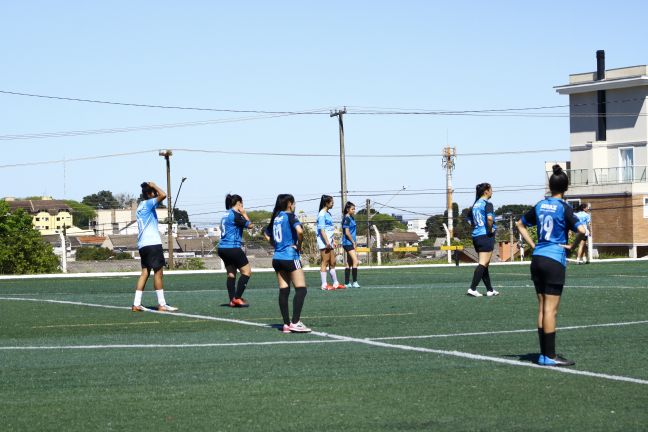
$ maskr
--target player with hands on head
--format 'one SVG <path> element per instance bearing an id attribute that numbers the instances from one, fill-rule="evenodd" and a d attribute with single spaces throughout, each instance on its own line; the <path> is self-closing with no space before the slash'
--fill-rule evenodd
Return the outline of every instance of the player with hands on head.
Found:
<path id="1" fill-rule="evenodd" d="M 223 260 L 227 274 L 226 285 L 228 293 L 230 307 L 248 307 L 249 305 L 242 297 L 251 276 L 251 267 L 247 257 L 242 248 L 243 242 L 243 230 L 253 228 L 253 226 L 243 206 L 243 200 L 241 196 L 236 194 L 232 195 L 228 194 L 225 199 L 225 207 L 228 211 L 221 221 L 221 238 L 218 245 L 218 256 Z M 237 285 L 236 281 L 237 268 L 240 273 Z"/>
<path id="2" fill-rule="evenodd" d="M 568 188 L 569 181 L 566 173 L 557 164 L 552 167 L 553 173 L 549 180 L 551 196 L 540 201 L 515 223 L 524 240 L 533 248 L 530 270 L 538 301 L 537 327 L 541 352 L 537 363 L 546 366 L 573 366 L 574 362 L 556 354 L 555 346 L 556 330 L 556 318 L 566 277 L 566 254 L 583 239 L 586 232 L 585 224 L 576 217 L 571 206 L 564 201 L 564 195 Z M 534 242 L 526 228 L 532 226 L 537 226 L 538 242 Z M 567 245 L 569 230 L 577 232 L 573 245 Z"/>
<path id="3" fill-rule="evenodd" d="M 136 218 L 138 226 L 138 237 L 137 242 L 141 263 L 141 273 L 136 284 L 135 297 L 132 307 L 132 311 L 139 312 L 148 310 L 141 303 L 144 288 L 152 270 L 154 271 L 154 287 L 158 301 L 158 311 L 167 312 L 173 312 L 179 309 L 167 304 L 165 298 L 163 288 L 163 269 L 165 262 L 160 234 L 158 227 L 158 218 L 155 210 L 166 197 L 166 193 L 152 181 L 141 183 L 141 201 L 136 211 Z"/>

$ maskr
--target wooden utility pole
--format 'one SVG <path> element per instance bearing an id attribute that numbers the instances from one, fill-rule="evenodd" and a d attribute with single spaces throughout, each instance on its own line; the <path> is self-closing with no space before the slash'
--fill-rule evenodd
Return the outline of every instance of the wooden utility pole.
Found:
<path id="1" fill-rule="evenodd" d="M 341 205 L 340 203 L 342 214 L 347 201 L 347 191 L 346 172 L 345 153 L 344 134 L 343 115 L 347 113 L 346 106 L 342 110 L 338 110 L 330 113 L 330 117 L 338 117 L 339 129 L 340 155 L 340 165 L 341 187 Z"/>
<path id="2" fill-rule="evenodd" d="M 370 215 L 371 203 L 370 199 L 366 199 L 366 217 L 367 215 L 366 224 L 366 245 L 369 250 L 370 248 Z M 367 264 L 370 265 L 371 263 L 371 252 L 370 250 L 367 254 Z"/>
<path id="3" fill-rule="evenodd" d="M 455 166 L 456 148 L 447 147 L 443 149 L 442 156 L 442 166 L 446 169 L 447 209 L 448 219 L 447 224 L 450 240 L 451 241 L 454 236 L 453 227 L 453 206 L 452 173 Z M 448 251 L 448 257 L 450 263 L 451 253 L 452 252 Z"/>
<path id="4" fill-rule="evenodd" d="M 170 157 L 172 156 L 172 150 L 160 150 L 159 155 L 165 158 L 166 162 L 167 185 L 168 213 L 167 221 L 168 225 L 167 239 L 168 241 L 168 266 L 170 270 L 174 269 L 173 248 L 173 234 L 172 232 L 173 224 L 171 188 Z"/>

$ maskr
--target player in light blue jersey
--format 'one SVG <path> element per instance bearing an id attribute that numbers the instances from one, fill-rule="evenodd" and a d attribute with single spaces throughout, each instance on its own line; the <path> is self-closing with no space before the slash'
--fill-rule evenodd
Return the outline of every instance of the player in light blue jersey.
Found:
<path id="1" fill-rule="evenodd" d="M 586 238 L 578 244 L 577 260 L 577 264 L 588 263 L 589 261 L 586 256 L 587 237 L 591 237 L 591 217 L 589 204 L 584 203 L 579 206 L 578 210 L 579 210 L 576 214 L 579 220 L 585 224 L 586 230 Z"/>
<path id="2" fill-rule="evenodd" d="M 302 333 L 312 331 L 302 323 L 300 319 L 305 297 L 307 293 L 305 278 L 300 258 L 301 245 L 303 238 L 303 231 L 301 223 L 294 214 L 295 206 L 295 198 L 289 194 L 280 194 L 277 198 L 270 222 L 265 231 L 266 236 L 274 247 L 274 251 L 272 263 L 276 273 L 279 287 L 279 307 L 283 320 L 282 333 Z M 291 282 L 295 289 L 295 295 L 293 299 L 293 316 L 290 320 L 289 301 Z"/>
<path id="3" fill-rule="evenodd" d="M 137 242 L 141 261 L 141 273 L 136 284 L 135 297 L 132 307 L 132 311 L 139 312 L 148 310 L 141 303 L 144 288 L 152 270 L 154 271 L 154 287 L 158 301 L 157 311 L 170 312 L 178 311 L 178 309 L 166 303 L 163 288 L 163 269 L 165 262 L 160 234 L 158 228 L 158 220 L 156 209 L 161 202 L 166 198 L 166 193 L 159 188 L 154 182 L 145 182 L 141 184 L 142 191 L 141 200 L 136 212 L 136 216 L 138 227 L 138 238 Z"/>
<path id="4" fill-rule="evenodd" d="M 243 242 L 243 230 L 253 228 L 253 227 L 243 205 L 243 200 L 241 196 L 228 194 L 225 199 L 225 206 L 228 213 L 221 219 L 221 237 L 218 246 L 218 255 L 223 260 L 227 273 L 226 285 L 229 297 L 229 307 L 248 307 L 249 305 L 242 297 L 251 276 L 251 267 L 245 253 L 242 248 Z M 236 280 L 237 268 L 241 274 L 236 285 Z"/>
<path id="5" fill-rule="evenodd" d="M 541 200 L 520 219 L 516 224 L 525 241 L 534 249 L 530 269 L 539 304 L 537 325 L 541 352 L 537 363 L 547 366 L 572 366 L 574 362 L 556 354 L 555 346 L 556 326 L 556 317 L 565 281 L 566 267 L 566 253 L 574 247 L 568 245 L 568 232 L 572 230 L 579 233 L 574 240 L 574 245 L 581 241 L 585 234 L 585 225 L 574 214 L 572 208 L 563 199 L 568 187 L 568 177 L 559 165 L 554 165 L 549 182 L 551 197 Z M 537 226 L 538 242 L 534 243 L 526 227 Z"/>
<path id="6" fill-rule="evenodd" d="M 479 262 L 477 267 L 474 272 L 472 281 L 470 287 L 467 292 L 467 295 L 475 297 L 481 297 L 483 296 L 477 289 L 479 282 L 483 281 L 487 289 L 487 297 L 495 296 L 500 294 L 492 286 L 489 271 L 489 266 L 495 243 L 495 235 L 496 227 L 493 206 L 489 201 L 493 194 L 492 186 L 488 183 L 481 183 L 476 186 L 476 198 L 469 215 L 469 219 L 473 228 L 472 233 L 472 238 L 474 247 L 479 256 Z"/>
<path id="7" fill-rule="evenodd" d="M 321 261 L 320 271 L 321 279 L 321 290 L 327 290 L 344 289 L 345 285 L 339 284 L 335 270 L 336 264 L 336 260 L 335 249 L 337 245 L 335 238 L 335 228 L 332 216 L 330 210 L 334 204 L 334 200 L 332 196 L 326 195 L 322 195 L 320 202 L 316 229 L 317 243 L 320 251 Z M 332 284 L 327 284 L 327 268 L 332 280 Z"/>
<path id="8" fill-rule="evenodd" d="M 342 225 L 342 246 L 346 253 L 345 278 L 345 285 L 355 288 L 361 288 L 357 281 L 358 262 L 359 263 L 356 251 L 356 223 L 354 216 L 356 211 L 355 206 L 352 202 L 347 202 L 344 209 L 344 213 Z M 352 276 L 352 284 L 350 284 L 350 276 Z"/>

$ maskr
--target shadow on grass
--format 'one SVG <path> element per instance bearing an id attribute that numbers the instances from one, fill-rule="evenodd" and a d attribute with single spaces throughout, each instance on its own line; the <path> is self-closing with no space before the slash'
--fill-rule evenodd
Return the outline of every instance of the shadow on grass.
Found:
<path id="1" fill-rule="evenodd" d="M 503 355 L 503 357 L 508 358 L 516 359 L 520 361 L 535 363 L 537 363 L 540 354 L 538 353 L 527 353 L 525 354 L 513 354 Z"/>

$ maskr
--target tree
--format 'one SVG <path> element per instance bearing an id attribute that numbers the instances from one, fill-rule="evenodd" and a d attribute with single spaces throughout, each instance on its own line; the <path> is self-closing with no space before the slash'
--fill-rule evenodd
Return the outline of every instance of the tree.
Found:
<path id="1" fill-rule="evenodd" d="M 263 210 L 255 210 L 247 212 L 249 219 L 253 224 L 258 225 L 267 225 L 272 216 L 272 212 Z"/>
<path id="2" fill-rule="evenodd" d="M 176 222 L 180 225 L 185 225 L 189 227 L 191 227 L 191 225 L 187 211 L 178 209 L 179 208 L 174 208 L 173 211 L 173 217 Z"/>
<path id="3" fill-rule="evenodd" d="M 533 206 L 525 204 L 507 204 L 509 205 L 504 205 L 495 210 L 495 216 L 499 216 L 512 213 L 517 220 L 528 211 Z"/>
<path id="4" fill-rule="evenodd" d="M 10 213 L 9 207 L 4 200 L 0 200 L 0 274 L 19 274 L 52 273 L 57 272 L 59 261 L 51 245 L 44 241 L 40 233 L 33 228 L 31 216 L 21 209 Z"/>
<path id="5" fill-rule="evenodd" d="M 82 203 L 93 208 L 100 209 L 110 209 L 119 207 L 119 203 L 113 195 L 111 191 L 103 190 L 95 194 L 89 195 L 82 198 Z"/>
<path id="6" fill-rule="evenodd" d="M 119 193 L 114 196 L 114 197 L 118 204 L 119 208 L 129 208 L 131 207 L 133 203 L 137 203 L 137 198 L 133 195 L 129 193 Z"/>
<path id="7" fill-rule="evenodd" d="M 457 203 L 453 203 L 453 237 L 463 239 L 471 236 L 472 227 L 468 219 L 471 210 L 470 208 L 466 208 L 459 212 L 459 208 Z M 443 224 L 448 222 L 448 214 L 447 210 L 441 215 L 435 215 L 430 217 L 426 222 L 426 229 L 430 238 L 438 238 L 436 237 L 446 238 L 446 233 Z"/>
<path id="8" fill-rule="evenodd" d="M 65 203 L 72 208 L 73 225 L 79 227 L 88 227 L 91 219 L 95 218 L 97 214 L 94 208 L 79 202 L 72 200 L 64 200 Z"/>
<path id="9" fill-rule="evenodd" d="M 370 224 L 376 226 L 381 233 L 397 230 L 406 230 L 406 225 L 397 220 L 394 216 L 380 213 L 372 209 L 370 215 Z M 366 210 L 363 209 L 357 212 L 355 217 L 357 225 L 356 231 L 358 235 L 366 235 L 367 228 L 366 223 Z"/>

